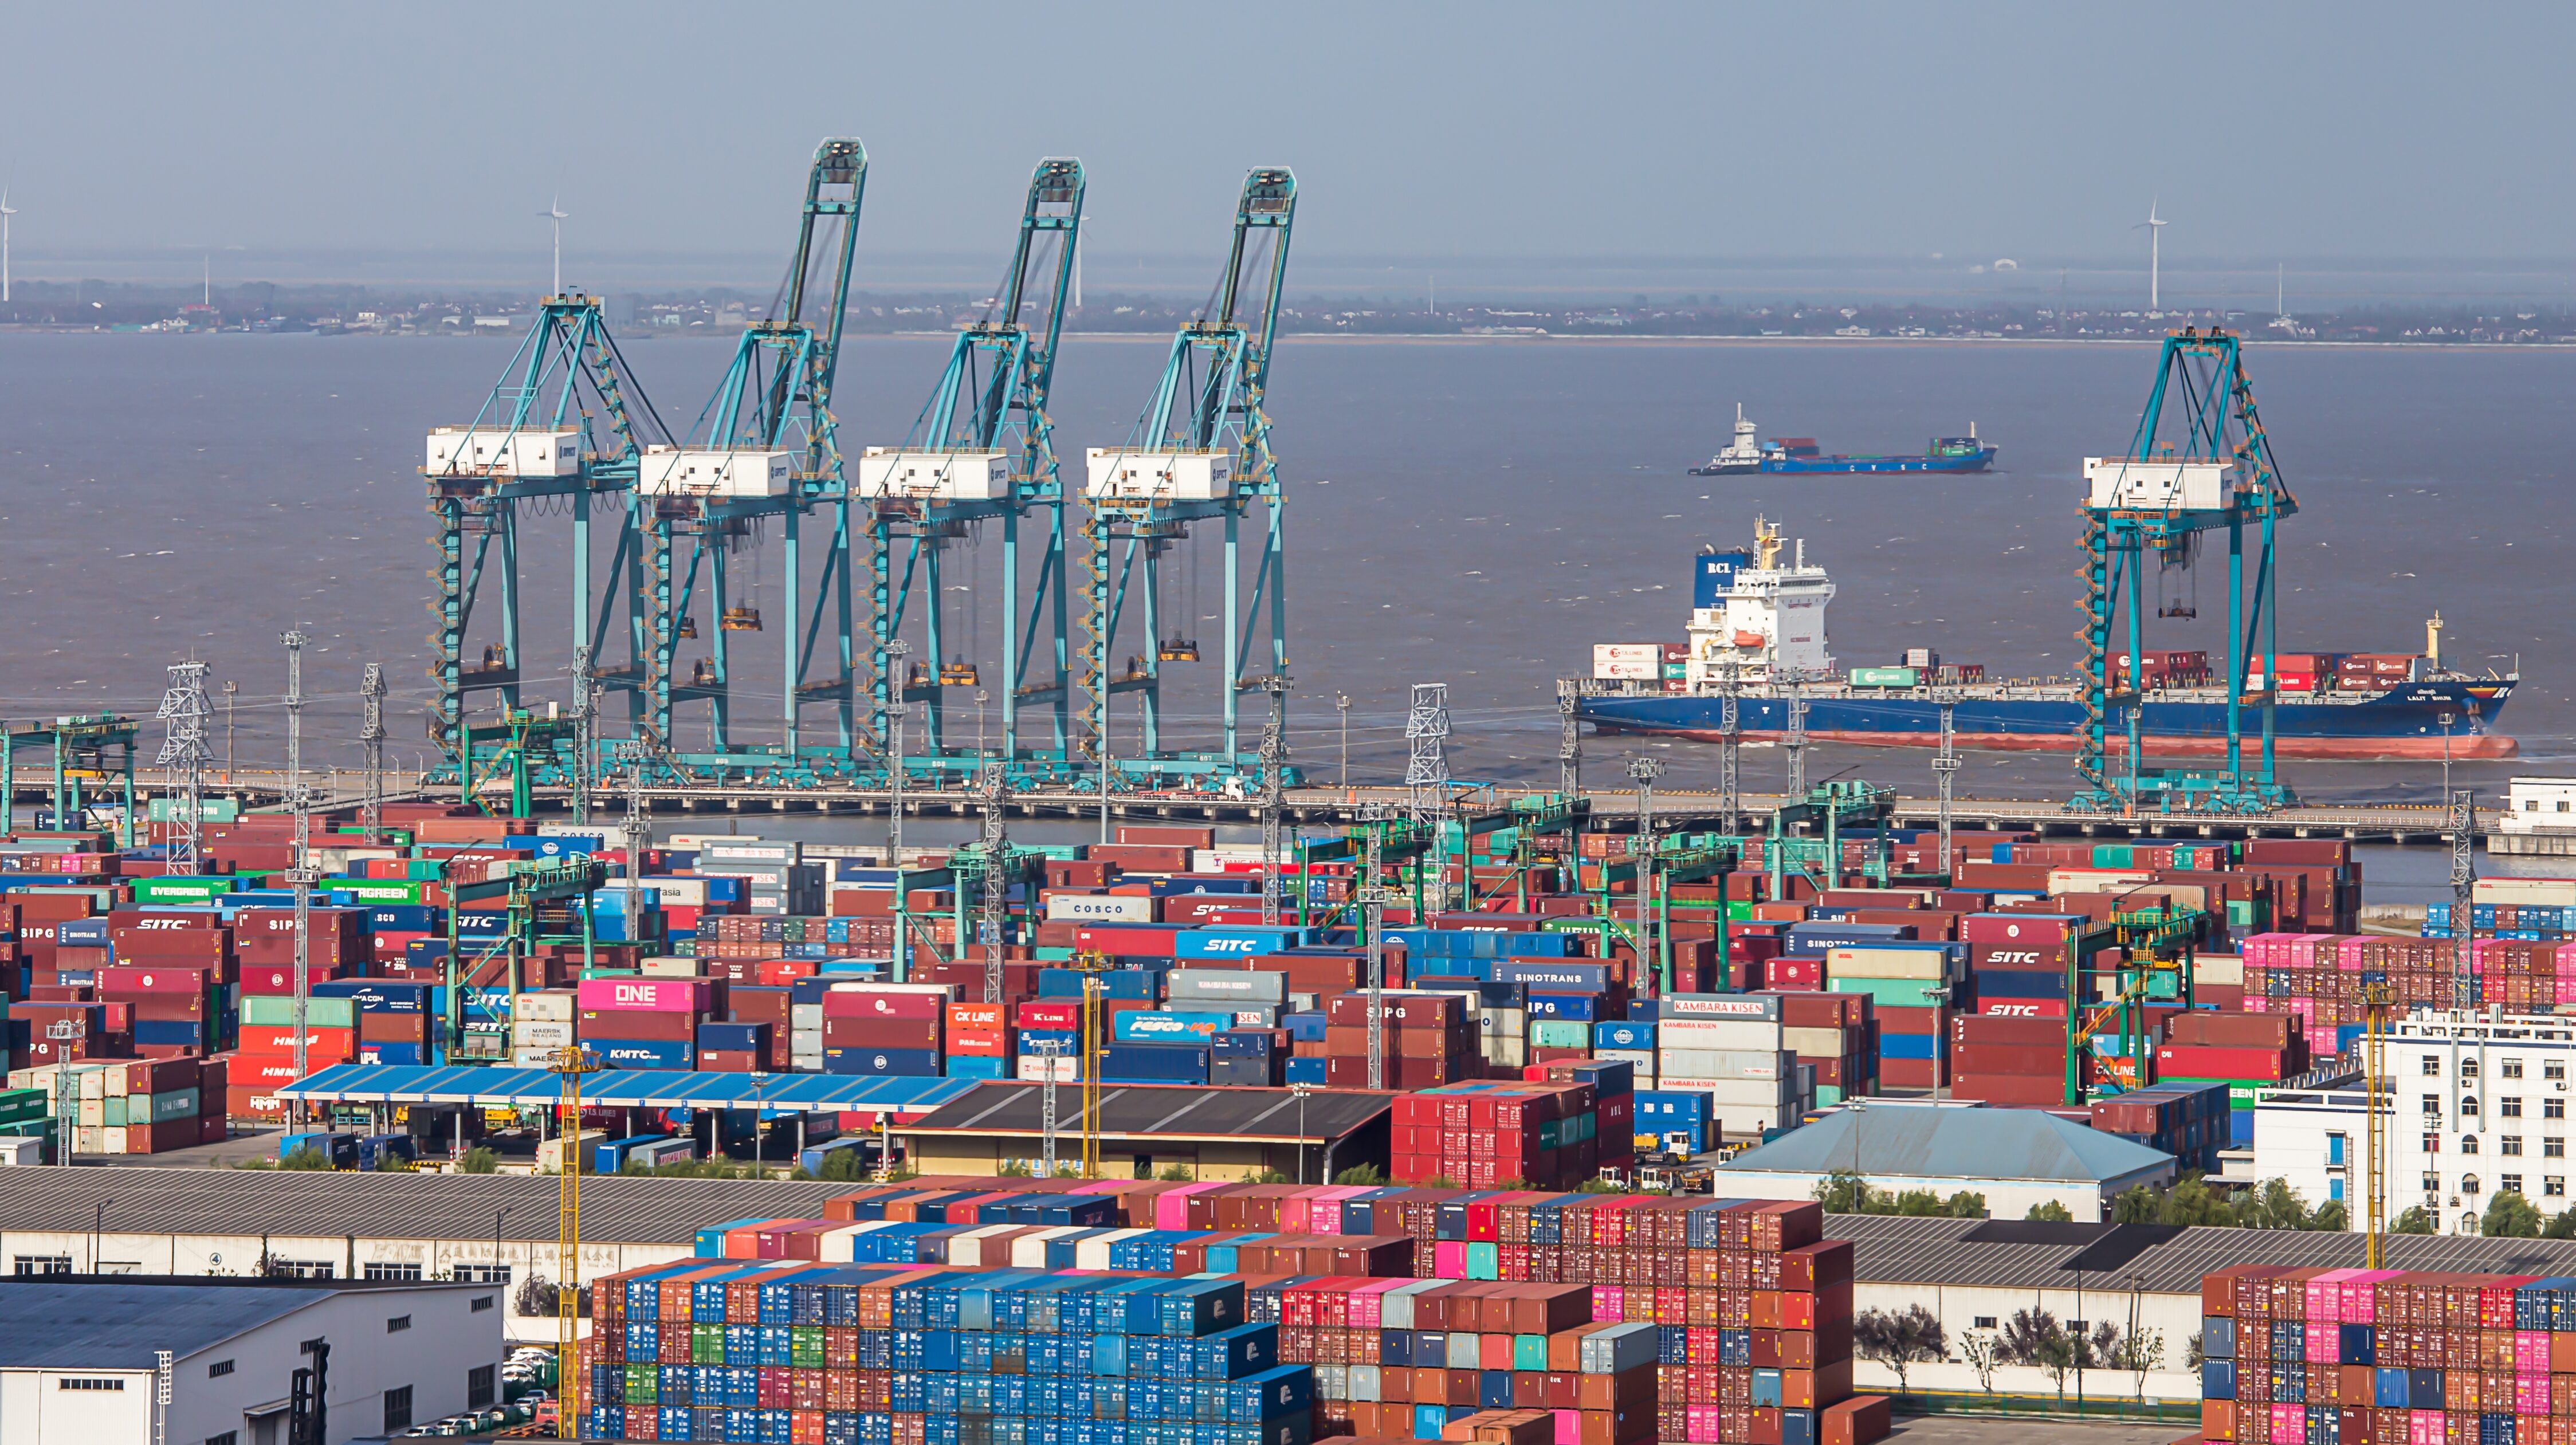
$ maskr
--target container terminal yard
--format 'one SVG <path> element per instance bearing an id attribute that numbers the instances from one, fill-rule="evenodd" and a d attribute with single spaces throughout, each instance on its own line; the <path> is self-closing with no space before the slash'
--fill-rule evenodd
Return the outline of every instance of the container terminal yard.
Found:
<path id="1" fill-rule="evenodd" d="M 2576 880 L 2477 875 L 2474 844 L 2512 811 L 2301 804 L 2283 713 L 2424 702 L 2401 756 L 2506 754 L 2472 703 L 2510 690 L 2418 657 L 2292 676 L 2272 634 L 2277 527 L 2295 514 L 2227 332 L 2169 336 L 2139 432 L 2082 503 L 2084 672 L 2063 686 L 2072 791 L 2047 804 L 1952 797 L 1973 678 L 1813 676 L 1779 607 L 1764 630 L 1716 599 L 1654 676 L 1568 679 L 1555 788 L 1452 779 L 1441 685 L 1414 687 L 1403 785 L 1325 786 L 1291 760 L 1286 505 L 1268 379 L 1298 185 L 1283 167 L 1244 180 L 1210 311 L 1179 329 L 1137 429 L 1062 477 L 1046 404 L 1085 190 L 1078 161 L 1038 164 L 991 318 L 963 330 L 911 433 L 886 446 L 838 435 L 831 396 L 868 161 L 834 138 L 814 151 L 785 290 L 693 425 L 667 427 L 590 297 L 558 293 L 478 413 L 427 428 L 437 766 L 388 771 L 380 676 L 368 679 L 367 769 L 317 785 L 303 766 L 302 634 L 287 635 L 287 770 L 216 778 L 204 664 L 175 664 L 159 716 L 73 715 L 0 728 L 0 780 L 41 815 L 0 837 L 0 947 L 8 1004 L 0 1249 L 54 1310 L 147 1326 L 155 1288 L 249 1326 L 311 1310 L 456 1312 L 478 1357 L 416 1398 L 376 1343 L 279 1354 L 274 1389 L 211 1405 L 215 1371 L 0 1330 L 0 1386 L 34 1370 L 200 1412 L 208 1440 L 348 1438 L 349 1411 L 401 1431 L 872 1445 L 1307 1445 L 1316 1439 L 1864 1445 L 1929 1412 L 2103 1416 L 2197 1441 L 2531 1442 L 2575 1437 L 2576 1223 L 2564 1160 Z M 1802 770 L 1807 692 L 1901 689 L 1930 722 L 1932 796 Z M 1648 756 L 1611 792 L 1583 781 L 1584 726 L 1699 737 L 1723 760 L 1716 791 L 1660 791 Z M 2145 648 L 2166 579 L 2224 538 L 2229 645 L 2216 661 Z M 2365 909 L 2357 840 L 2447 845 L 2452 901 L 2399 918 Z M 568 518 L 569 671 L 551 674 L 518 603 L 544 518 Z M 1166 616 L 1166 558 L 1196 539 L 1223 551 L 1218 631 L 1205 646 Z M 1164 695 L 1206 651 L 1217 662 L 1215 745 L 1168 746 Z M 943 596 L 965 548 L 996 549 L 1004 588 L 979 640 Z M 1777 704 L 1788 786 L 1745 792 L 1736 751 Z M 730 649 L 774 648 L 788 683 L 757 721 Z M 996 737 L 971 741 L 950 707 L 980 685 L 1001 701 Z M 766 618 L 734 586 L 766 556 L 787 603 Z M 972 820 L 972 841 L 904 842 L 908 820 Z"/>

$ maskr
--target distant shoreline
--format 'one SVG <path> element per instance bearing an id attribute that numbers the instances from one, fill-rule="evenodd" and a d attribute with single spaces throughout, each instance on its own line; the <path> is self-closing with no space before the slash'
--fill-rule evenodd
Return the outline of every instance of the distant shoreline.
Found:
<path id="1" fill-rule="evenodd" d="M 1755 347 L 1912 348 L 1953 346 L 2035 348 L 2142 347 L 2159 345 L 2164 337 L 1821 336 L 1692 334 L 1672 335 L 1366 333 L 1282 331 L 1279 342 L 1380 346 L 1500 345 L 1603 347 Z M 448 332 L 302 331 L 274 332 L 164 332 L 65 327 L 28 323 L 0 323 L 0 335 L 46 335 L 72 337 L 143 336 L 266 336 L 276 338 L 520 341 L 525 331 Z M 2546 352 L 2576 350 L 2576 340 L 2523 342 L 2423 340 L 2284 339 L 2240 331 L 2232 334 L 2251 347 L 2294 349 Z M 1065 339 L 1170 345 L 1169 332 L 1091 331 L 1067 328 Z M 845 340 L 951 340 L 954 330 L 847 333 Z M 620 335 L 620 346 L 680 338 L 646 327 Z M 685 339 L 730 341 L 732 333 L 706 332 Z"/>

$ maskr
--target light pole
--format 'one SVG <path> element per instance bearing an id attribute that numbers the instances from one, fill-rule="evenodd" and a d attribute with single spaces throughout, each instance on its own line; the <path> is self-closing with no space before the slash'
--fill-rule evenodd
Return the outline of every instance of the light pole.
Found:
<path id="1" fill-rule="evenodd" d="M 2447 806 L 2451 795 L 2452 763 L 2452 730 L 2456 721 L 2456 715 L 2445 711 L 2437 718 L 2443 733 L 2443 798 Z"/>
<path id="2" fill-rule="evenodd" d="M 1349 722 L 1352 701 L 1348 695 L 1337 693 L 1335 703 L 1339 716 L 1340 759 L 1339 766 L 1339 785 L 1347 789 L 1349 784 L 1348 769 Z"/>
<path id="3" fill-rule="evenodd" d="M 907 772 L 903 745 L 904 726 L 909 707 L 905 660 L 910 652 L 909 643 L 896 638 L 887 645 L 888 667 L 893 675 L 893 712 L 890 721 L 890 739 L 889 774 L 890 800 L 888 865 L 900 869 L 904 807 L 904 788 Z"/>
<path id="4" fill-rule="evenodd" d="M 987 690 L 979 688 L 974 695 L 978 711 L 978 754 L 984 753 L 987 749 L 987 714 L 986 710 L 990 695 Z"/>
<path id="5" fill-rule="evenodd" d="M 103 1229 L 104 1210 L 116 1201 L 110 1198 L 100 1200 L 94 1210 L 94 1222 L 89 1255 L 90 1274 L 94 1276 L 100 1274 L 99 1265 L 100 1240 Z"/>
<path id="6" fill-rule="evenodd" d="M 1300 1186 L 1305 1184 L 1306 1166 L 1308 1150 L 1307 1135 L 1307 1101 L 1313 1091 L 1313 1085 L 1300 1083 L 1291 1086 L 1291 1091 L 1299 1105 L 1299 1128 L 1297 1181 Z"/>
<path id="7" fill-rule="evenodd" d="M 508 1276 L 502 1262 L 501 1231 L 504 1218 L 514 1211 L 515 1205 L 505 1205 L 496 1211 L 493 1229 L 493 1260 L 490 1281 L 496 1283 L 508 1283 Z"/>
<path id="8" fill-rule="evenodd" d="M 752 1091 L 754 1096 L 753 1121 L 755 1177 L 763 1177 L 765 1169 L 763 1159 L 762 1106 L 766 1082 L 769 1076 L 766 1072 L 754 1072 L 751 1077 Z"/>
<path id="9" fill-rule="evenodd" d="M 83 1035 L 82 1025 L 73 1019 L 60 1019 L 46 1027 L 46 1038 L 54 1044 L 57 1059 L 56 1108 L 58 1123 L 58 1164 L 68 1168 L 72 1162 L 77 1103 L 72 1096 L 70 1066 L 72 1047 Z"/>

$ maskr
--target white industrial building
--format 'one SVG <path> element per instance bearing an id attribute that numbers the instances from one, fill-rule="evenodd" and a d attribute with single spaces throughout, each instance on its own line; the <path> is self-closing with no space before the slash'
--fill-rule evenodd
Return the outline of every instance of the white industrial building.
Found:
<path id="1" fill-rule="evenodd" d="M 2365 1191 L 2360 1172 L 2366 1143 L 2364 1090 L 2356 1083 L 2327 1089 L 2266 1091 L 2260 1095 L 2254 1113 L 2252 1177 L 2257 1185 L 2280 1179 L 2312 1208 L 2332 1202 L 2344 1203 L 2352 1229 L 2361 1230 L 2366 1224 L 2362 1203 Z"/>
<path id="2" fill-rule="evenodd" d="M 2136 1185 L 2166 1186 L 2177 1177 L 2175 1157 L 2033 1108 L 1989 1108 L 1975 1102 L 1876 1099 L 1849 1105 L 1718 1167 L 1718 1194 L 1743 1198 L 1811 1199 L 1834 1173 L 1858 1173 L 1875 1190 L 1891 1193 L 1926 1190 L 1944 1198 L 1961 1191 L 1983 1194 L 1991 1217 L 2018 1221 L 2038 1204 L 2060 1204 L 2076 1222 L 2104 1222 L 2117 1195 Z"/>
<path id="3" fill-rule="evenodd" d="M 0 1281 L 0 1438 L 12 1445 L 103 1445 L 107 1442 L 165 1442 L 169 1445 L 277 1445 L 285 1439 L 296 1370 L 314 1366 L 317 1342 L 328 1345 L 323 1391 L 327 1443 L 383 1434 L 499 1402 L 503 1347 L 499 1290 L 490 1285 L 317 1285 L 302 1282 L 40 1277 Z"/>

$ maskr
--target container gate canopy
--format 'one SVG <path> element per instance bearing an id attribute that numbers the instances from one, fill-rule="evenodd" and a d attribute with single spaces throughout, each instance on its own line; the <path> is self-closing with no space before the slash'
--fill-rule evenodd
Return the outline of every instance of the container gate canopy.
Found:
<path id="1" fill-rule="evenodd" d="M 943 1077 L 871 1077 L 794 1073 L 766 1074 L 664 1070 L 605 1070 L 584 1076 L 580 1093 L 585 1106 L 609 1107 L 761 1110 L 767 1116 L 858 1110 L 928 1112 L 971 1091 L 976 1081 Z M 420 1066 L 337 1064 L 275 1091 L 279 1097 L 317 1104 L 448 1104 L 491 1107 L 552 1105 L 561 1101 L 561 1077 L 549 1070 L 483 1066 Z"/>

